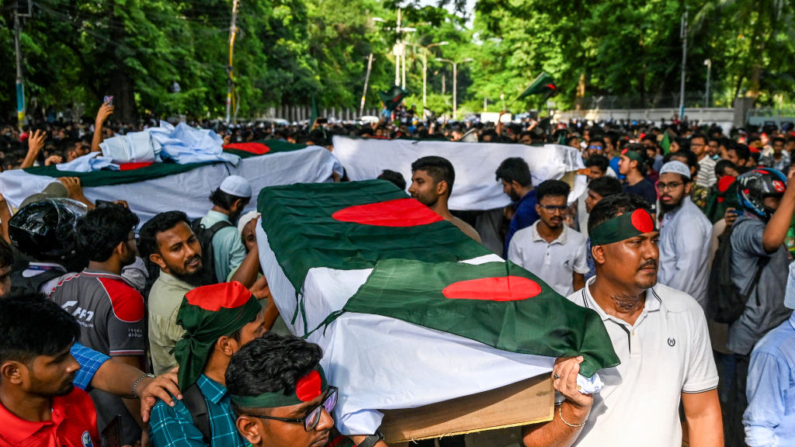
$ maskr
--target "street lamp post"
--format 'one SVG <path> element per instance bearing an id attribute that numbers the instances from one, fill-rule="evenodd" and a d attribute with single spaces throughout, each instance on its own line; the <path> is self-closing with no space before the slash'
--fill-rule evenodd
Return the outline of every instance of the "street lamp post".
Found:
<path id="1" fill-rule="evenodd" d="M 441 46 L 448 45 L 448 41 L 442 41 L 444 42 L 434 43 L 424 46 L 417 44 L 408 44 L 415 47 L 423 48 L 423 54 L 423 106 L 426 107 L 427 103 L 427 53 L 430 52 L 430 48 L 437 46 Z"/>
<path id="2" fill-rule="evenodd" d="M 711 65 L 711 60 L 707 59 L 704 63 L 707 67 L 706 91 L 705 94 L 705 105 L 708 109 L 710 102 L 710 91 Z"/>
<path id="3" fill-rule="evenodd" d="M 436 61 L 442 62 L 446 62 L 451 64 L 453 68 L 453 120 L 457 119 L 457 67 L 458 63 L 464 63 L 474 61 L 470 58 L 465 59 L 460 62 L 454 62 L 456 61 L 440 58 L 436 58 Z"/>

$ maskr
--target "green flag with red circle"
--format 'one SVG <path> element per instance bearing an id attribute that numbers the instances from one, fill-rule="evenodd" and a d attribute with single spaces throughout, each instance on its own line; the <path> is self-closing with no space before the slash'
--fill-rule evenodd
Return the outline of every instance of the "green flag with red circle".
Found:
<path id="1" fill-rule="evenodd" d="M 380 261 L 365 283 L 344 307 L 343 311 L 395 318 L 417 325 L 471 339 L 500 350 L 556 358 L 582 355 L 581 374 L 588 378 L 599 369 L 618 365 L 619 361 L 603 323 L 598 314 L 592 310 L 577 305 L 560 295 L 530 272 L 510 262 L 491 262 L 475 265 L 456 262 L 427 263 L 419 261 L 394 259 Z"/>

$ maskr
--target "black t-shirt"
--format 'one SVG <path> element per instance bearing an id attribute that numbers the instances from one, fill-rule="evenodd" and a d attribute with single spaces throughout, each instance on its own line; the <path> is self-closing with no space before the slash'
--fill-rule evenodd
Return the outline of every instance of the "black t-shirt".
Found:
<path id="1" fill-rule="evenodd" d="M 639 196 L 647 200 L 651 205 L 653 211 L 656 211 L 657 192 L 654 185 L 645 178 L 636 184 L 631 186 L 627 183 L 624 184 L 623 189 L 624 193 L 631 193 Z"/>

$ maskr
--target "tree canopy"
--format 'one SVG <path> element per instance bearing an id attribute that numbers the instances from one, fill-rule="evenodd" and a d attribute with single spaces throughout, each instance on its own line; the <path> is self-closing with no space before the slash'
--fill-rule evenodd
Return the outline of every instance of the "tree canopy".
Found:
<path id="1" fill-rule="evenodd" d="M 514 100 L 542 70 L 554 77 L 559 91 L 553 99 L 558 109 L 601 107 L 650 107 L 674 104 L 679 91 L 682 43 L 680 36 L 681 17 L 687 11 L 689 18 L 686 88 L 701 101 L 707 78 L 706 59 L 711 61 L 711 105 L 729 106 L 735 96 L 750 96 L 763 106 L 789 106 L 795 93 L 795 22 L 795 0 L 573 0 L 562 2 L 531 0 L 478 0 L 472 13 L 463 0 L 443 0 L 433 7 L 417 0 L 399 3 L 393 0 L 240 0 L 234 56 L 236 91 L 240 117 L 262 116 L 270 106 L 310 104 L 314 98 L 319 106 L 358 108 L 366 75 L 368 54 L 375 56 L 367 96 L 368 107 L 378 106 L 376 90 L 385 90 L 394 84 L 395 69 L 393 51 L 397 6 L 403 7 L 403 25 L 416 29 L 403 35 L 407 50 L 406 78 L 410 104 L 422 105 L 423 60 L 427 61 L 427 105 L 438 114 L 452 111 L 452 66 L 436 58 L 458 61 L 458 110 L 483 111 L 484 100 L 494 112 L 504 105 L 515 112 L 541 106 L 541 98 Z M 178 113 L 214 118 L 225 114 L 232 0 L 36 0 L 32 17 L 23 19 L 21 41 L 29 113 L 51 108 L 79 110 L 81 105 L 93 109 L 105 95 L 113 95 L 122 119 L 131 120 L 143 113 L 165 116 Z M 14 0 L 4 0 L 0 24 L 0 103 L 10 117 L 15 109 Z"/>

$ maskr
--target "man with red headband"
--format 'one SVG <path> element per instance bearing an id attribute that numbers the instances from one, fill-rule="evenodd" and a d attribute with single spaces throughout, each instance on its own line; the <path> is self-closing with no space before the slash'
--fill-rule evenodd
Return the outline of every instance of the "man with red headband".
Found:
<path id="1" fill-rule="evenodd" d="M 197 287 L 186 294 L 179 309 L 177 321 L 187 332 L 176 345 L 174 353 L 179 365 L 178 379 L 184 398 L 172 407 L 160 401 L 153 408 L 150 419 L 150 439 L 155 447 L 205 446 L 222 447 L 246 447 L 246 442 L 237 432 L 229 394 L 226 388 L 225 374 L 232 356 L 246 344 L 264 334 L 264 317 L 261 305 L 246 287 L 236 282 Z"/>
<path id="2" fill-rule="evenodd" d="M 338 389 L 327 383 L 325 373 L 320 363 L 323 353 L 319 346 L 293 336 L 281 336 L 270 333 L 250 343 L 233 356 L 226 374 L 227 383 L 234 411 L 237 416 L 236 425 L 238 430 L 253 447 L 295 447 L 350 446 L 352 441 L 359 447 L 387 447 L 380 434 L 352 436 L 348 439 L 335 433 L 332 413 L 338 400 Z"/>
<path id="3" fill-rule="evenodd" d="M 658 232 L 646 201 L 634 195 L 621 193 L 604 199 L 593 207 L 588 224 L 596 272 L 583 289 L 568 297 L 571 301 L 595 311 L 600 315 L 621 362 L 619 366 L 600 370 L 599 375 L 606 385 L 596 396 L 571 395 L 556 408 L 554 419 L 549 423 L 527 427 L 524 434 L 525 446 L 632 447 L 681 447 L 682 431 L 679 413 L 680 400 L 684 405 L 690 447 L 723 446 L 721 413 L 717 391 L 718 378 L 703 310 L 693 297 L 656 282 L 659 261 Z M 552 373 L 556 390 L 579 372 L 579 357 L 574 364 L 562 369 L 559 365 L 570 360 L 559 361 Z"/>

